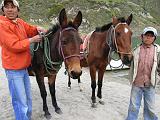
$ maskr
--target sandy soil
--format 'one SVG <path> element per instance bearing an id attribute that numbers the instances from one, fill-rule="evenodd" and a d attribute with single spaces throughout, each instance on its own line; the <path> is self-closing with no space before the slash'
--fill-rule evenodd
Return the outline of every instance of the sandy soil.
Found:
<path id="1" fill-rule="evenodd" d="M 47 78 L 45 81 L 48 93 L 47 99 L 49 110 L 52 116 L 51 120 L 125 120 L 127 113 L 128 106 L 129 102 L 129 98 L 131 86 L 130 86 L 127 78 L 128 70 L 108 71 L 106 71 L 104 78 L 103 86 L 102 91 L 103 99 L 105 103 L 105 105 L 98 104 L 96 108 L 92 108 L 91 105 L 91 101 L 90 99 L 91 95 L 90 80 L 89 73 L 87 68 L 83 68 L 83 73 L 81 78 L 82 80 L 83 91 L 81 93 L 80 91 L 77 82 L 78 84 L 77 80 L 72 80 L 72 86 L 71 90 L 67 88 L 67 80 L 68 80 L 66 75 L 64 75 L 64 67 L 62 67 L 58 74 L 56 82 L 56 92 L 58 104 L 59 106 L 62 110 L 63 114 L 59 115 L 55 113 L 53 106 L 52 108 L 51 98 L 48 89 Z M 0 64 L 0 120 L 14 120 L 14 115 L 11 103 L 8 87 L 8 83 L 5 76 L 4 71 Z M 30 77 L 31 79 L 32 90 L 33 102 L 33 120 L 46 120 L 43 115 L 44 114 L 42 108 L 42 100 L 40 96 L 40 94 L 38 86 L 34 77 Z M 160 86 L 157 87 L 156 102 L 156 111 L 160 119 L 160 107 L 159 109 L 160 101 Z M 142 120 L 142 107 L 140 110 L 139 120 Z"/>

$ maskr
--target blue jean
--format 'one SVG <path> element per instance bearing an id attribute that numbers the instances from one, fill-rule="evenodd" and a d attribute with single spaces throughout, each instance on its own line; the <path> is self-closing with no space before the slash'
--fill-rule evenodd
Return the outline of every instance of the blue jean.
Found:
<path id="1" fill-rule="evenodd" d="M 155 113 L 155 88 L 151 86 L 149 87 L 137 87 L 133 85 L 132 87 L 130 99 L 130 103 L 128 111 L 128 115 L 126 120 L 136 120 L 138 119 L 138 115 L 141 104 L 142 97 L 143 97 L 144 103 L 144 107 L 143 114 L 144 120 L 158 120 L 158 118 Z"/>
<path id="2" fill-rule="evenodd" d="M 8 80 L 8 84 L 10 92 L 11 97 L 12 99 L 12 103 L 15 115 L 16 120 L 31 120 L 32 109 L 32 105 L 31 90 L 31 86 L 29 77 L 28 73 L 29 72 L 25 69 L 21 70 L 5 70 L 6 75 Z"/>

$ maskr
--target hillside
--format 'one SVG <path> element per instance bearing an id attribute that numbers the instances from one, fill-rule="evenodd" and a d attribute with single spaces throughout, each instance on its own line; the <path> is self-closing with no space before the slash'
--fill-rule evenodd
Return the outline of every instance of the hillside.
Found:
<path id="1" fill-rule="evenodd" d="M 62 8 L 66 8 L 68 12 L 69 17 L 73 17 L 80 10 L 82 11 L 83 17 L 83 21 L 80 30 L 83 33 L 87 33 L 93 30 L 94 30 L 95 27 L 104 25 L 111 21 L 112 16 L 122 17 L 126 17 L 130 15 L 132 12 L 133 16 L 133 20 L 131 24 L 131 28 L 133 29 L 135 35 L 139 34 L 140 31 L 146 26 L 153 26 L 160 30 L 160 11 L 159 13 L 160 0 L 134 0 L 134 2 L 131 0 L 44 0 L 19 0 L 20 2 L 21 15 L 19 15 L 27 21 L 35 24 L 39 24 L 48 27 L 51 21 L 54 22 L 56 21 L 56 18 Z"/>

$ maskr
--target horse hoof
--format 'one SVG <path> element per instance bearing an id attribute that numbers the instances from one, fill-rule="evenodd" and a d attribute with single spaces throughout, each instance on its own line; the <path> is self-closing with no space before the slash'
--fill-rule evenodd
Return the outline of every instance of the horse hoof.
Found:
<path id="1" fill-rule="evenodd" d="M 92 103 L 91 107 L 93 108 L 97 108 L 97 103 Z"/>
<path id="2" fill-rule="evenodd" d="M 83 90 L 82 83 L 78 83 L 78 85 L 81 93 Z"/>
<path id="3" fill-rule="evenodd" d="M 80 88 L 80 92 L 84 91 L 82 90 L 84 89 Z"/>
<path id="4" fill-rule="evenodd" d="M 71 87 L 68 86 L 68 89 L 71 90 Z"/>
<path id="5" fill-rule="evenodd" d="M 105 103 L 102 99 L 98 98 L 98 102 L 102 105 L 106 104 Z"/>
<path id="6" fill-rule="evenodd" d="M 48 111 L 47 113 L 44 114 L 46 115 L 44 115 L 47 120 L 50 120 L 52 116 L 51 115 Z"/>
<path id="7" fill-rule="evenodd" d="M 81 92 L 83 91 L 83 87 L 81 86 L 79 86 L 80 93 Z"/>
<path id="8" fill-rule="evenodd" d="M 58 108 L 54 111 L 58 114 L 62 114 L 62 112 L 60 108 Z"/>
<path id="9" fill-rule="evenodd" d="M 99 101 L 100 104 L 103 105 L 106 103 L 103 101 Z"/>
<path id="10" fill-rule="evenodd" d="M 83 90 L 83 88 L 81 87 L 79 87 L 80 92 L 84 91 Z"/>

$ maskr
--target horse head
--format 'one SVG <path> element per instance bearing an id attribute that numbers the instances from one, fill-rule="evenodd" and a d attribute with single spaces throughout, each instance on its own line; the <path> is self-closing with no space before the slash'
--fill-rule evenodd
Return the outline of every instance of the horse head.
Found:
<path id="1" fill-rule="evenodd" d="M 59 43 L 60 52 L 63 58 L 66 69 L 70 77 L 74 78 L 72 79 L 77 79 L 82 73 L 80 63 L 80 48 L 81 40 L 80 36 L 78 32 L 78 28 L 81 24 L 82 20 L 82 15 L 81 11 L 79 11 L 75 18 L 71 21 L 72 20 L 68 21 L 67 18 L 67 17 L 65 9 L 62 9 L 59 15 L 60 30 Z"/>
<path id="2" fill-rule="evenodd" d="M 131 40 L 132 32 L 129 26 L 132 20 L 132 14 L 126 19 L 122 17 L 123 18 L 119 18 L 113 17 L 112 20 L 112 35 L 113 45 L 115 49 L 115 51 L 119 54 L 120 58 L 122 61 L 122 63 L 129 66 L 131 62 L 133 57 L 132 54 L 131 50 L 132 48 Z"/>

